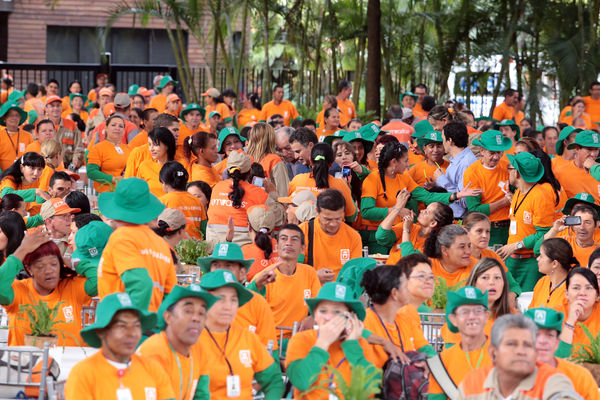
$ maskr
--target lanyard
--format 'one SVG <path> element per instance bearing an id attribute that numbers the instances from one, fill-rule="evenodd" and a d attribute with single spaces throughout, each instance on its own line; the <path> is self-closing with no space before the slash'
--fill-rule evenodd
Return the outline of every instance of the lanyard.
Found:
<path id="1" fill-rule="evenodd" d="M 230 375 L 232 376 L 234 375 L 232 367 L 230 363 L 227 358 L 226 353 L 225 353 L 229 335 L 229 332 L 230 328 L 227 329 L 226 337 L 225 342 L 223 348 L 221 348 L 209 329 L 205 327 L 206 330 L 212 340 L 216 346 L 222 354 L 229 369 Z"/>
<path id="2" fill-rule="evenodd" d="M 536 182 L 527 192 L 524 196 L 522 200 L 518 203 L 514 211 L 513 212 L 513 216 L 516 216 L 516 214 L 518 210 L 528 195 L 531 191 L 538 183 Z M 518 201 L 518 198 L 517 199 Z"/>
<path id="3" fill-rule="evenodd" d="M 553 293 L 566 282 L 566 278 L 558 284 L 555 288 L 551 288 L 552 282 L 548 283 L 550 288 L 546 303 L 548 304 Z"/>
<path id="4" fill-rule="evenodd" d="M 335 388 L 335 385 L 333 381 L 334 375 L 334 373 L 332 373 L 329 378 L 330 384 L 329 383 L 329 388 L 331 389 Z M 346 361 L 346 357 L 343 357 L 336 366 L 335 368 L 336 370 Z"/>
<path id="5" fill-rule="evenodd" d="M 169 346 L 175 356 L 175 357 L 179 371 L 180 381 L 180 400 L 184 400 L 184 394 L 188 394 L 191 388 L 192 384 L 192 377 L 194 372 L 193 369 L 193 355 L 190 351 L 190 370 L 188 384 L 187 384 L 185 392 L 183 390 L 183 372 L 179 357 L 177 353 L 173 348 L 169 342 Z"/>
<path id="6" fill-rule="evenodd" d="M 7 136 L 11 143 L 11 145 L 17 155 L 19 154 L 18 148 L 20 137 L 20 129 L 18 129 L 17 136 L 17 145 L 15 146 L 10 134 L 8 131 L 8 129 L 6 129 Z"/>
<path id="7" fill-rule="evenodd" d="M 480 349 L 480 353 L 479 358 L 475 367 L 472 366 L 471 363 L 470 359 L 469 354 L 468 352 L 465 352 L 466 357 L 468 365 L 469 365 L 470 369 L 471 370 L 479 368 L 480 365 L 482 361 L 483 357 L 484 350 L 483 347 Z"/>
<path id="8" fill-rule="evenodd" d="M 375 314 L 378 318 L 387 335 L 391 342 L 395 344 L 390 334 L 387 329 L 386 325 L 382 319 L 372 306 L 370 308 Z M 394 324 L 396 328 L 400 342 L 400 346 L 403 353 L 404 351 L 403 342 L 402 340 L 400 331 L 398 326 L 395 320 L 394 319 Z"/>

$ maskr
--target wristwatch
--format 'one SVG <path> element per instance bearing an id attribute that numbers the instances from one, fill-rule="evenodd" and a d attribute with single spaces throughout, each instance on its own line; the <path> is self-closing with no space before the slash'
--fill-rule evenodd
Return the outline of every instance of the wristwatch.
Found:
<path id="1" fill-rule="evenodd" d="M 523 249 L 524 247 L 524 245 L 522 241 L 520 241 L 516 243 L 516 246 L 518 250 Z"/>

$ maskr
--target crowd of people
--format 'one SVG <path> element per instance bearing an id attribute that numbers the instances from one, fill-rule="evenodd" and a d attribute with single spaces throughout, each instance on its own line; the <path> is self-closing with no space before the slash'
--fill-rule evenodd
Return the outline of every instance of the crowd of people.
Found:
<path id="1" fill-rule="evenodd" d="M 0 114 L 0 302 L 9 318 L 8 346 L 22 346 L 31 330 L 23 306 L 41 301 L 58 308 L 56 332 L 60 346 L 90 346 L 100 350 L 73 366 L 66 383 L 65 399 L 250 399 L 259 392 L 267 399 L 344 399 L 344 387 L 361 367 L 369 381 L 385 385 L 384 373 L 394 362 L 415 365 L 425 376 L 430 399 L 600 399 L 599 389 L 590 372 L 570 360 L 584 353 L 600 330 L 600 82 L 592 83 L 589 97 L 574 97 L 553 125 L 536 128 L 524 115 L 522 94 L 509 88 L 491 116 L 476 116 L 461 103 L 438 104 L 425 85 L 419 83 L 388 109 L 383 122 L 358 120 L 349 81 L 339 81 L 338 93 L 326 96 L 316 120 L 302 118 L 280 85 L 273 88 L 273 99 L 261 106 L 259 94 L 209 88 L 203 95 L 206 104 L 185 104 L 176 93 L 178 82 L 168 75 L 156 77 L 152 89 L 133 84 L 122 94 L 101 73 L 86 96 L 80 82 L 69 83 L 67 96 L 59 97 L 61 83 L 51 78 L 44 86 L 32 82 L 19 92 L 5 76 Z M 185 238 L 206 241 L 211 256 L 197 258 L 202 277 L 184 284 L 178 275 L 187 276 L 190 266 L 181 263 L 175 247 Z M 422 313 L 446 321 L 438 338 L 424 335 Z M 98 302 L 93 323 L 82 328 L 82 308 Z M 436 311 L 436 293 L 447 298 L 445 309 Z"/>

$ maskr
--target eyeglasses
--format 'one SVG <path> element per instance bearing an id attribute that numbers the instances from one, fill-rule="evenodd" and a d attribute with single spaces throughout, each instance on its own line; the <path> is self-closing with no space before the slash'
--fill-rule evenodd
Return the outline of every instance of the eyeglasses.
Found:
<path id="1" fill-rule="evenodd" d="M 462 308 L 458 310 L 455 310 L 454 314 L 462 318 L 467 317 L 471 314 L 475 315 L 476 316 L 482 316 L 487 310 L 486 308 L 481 306 L 482 307 L 468 308 Z"/>
<path id="2" fill-rule="evenodd" d="M 516 170 L 516 168 L 509 166 L 508 165 L 507 170 Z"/>
<path id="3" fill-rule="evenodd" d="M 417 279 L 423 282 L 428 282 L 428 281 L 432 282 L 435 281 L 435 278 L 433 274 L 416 274 L 418 275 L 413 275 L 409 276 L 409 279 L 413 279 L 411 278 Z"/>

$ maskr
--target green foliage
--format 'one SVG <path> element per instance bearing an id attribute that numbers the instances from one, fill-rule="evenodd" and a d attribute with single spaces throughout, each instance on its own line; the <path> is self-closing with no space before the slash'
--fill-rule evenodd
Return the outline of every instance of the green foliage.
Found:
<path id="1" fill-rule="evenodd" d="M 595 338 L 589 329 L 583 324 L 579 323 L 586 337 L 590 340 L 590 344 L 573 344 L 575 345 L 579 345 L 580 347 L 574 356 L 575 361 L 579 363 L 587 362 L 588 363 L 600 364 L 600 332 Z"/>
<path id="2" fill-rule="evenodd" d="M 316 111 L 312 108 L 302 104 L 298 104 L 297 107 L 298 112 L 303 119 L 313 119 L 315 122 L 319 111 Z"/>
<path id="3" fill-rule="evenodd" d="M 207 249 L 208 247 L 207 242 L 193 239 L 184 239 L 175 247 L 175 251 L 179 257 L 180 261 L 187 264 L 192 265 L 196 265 L 198 257 L 205 257 L 210 255 Z"/>
<path id="4" fill-rule="evenodd" d="M 49 308 L 47 303 L 41 300 L 40 299 L 37 303 L 20 305 L 20 313 L 25 314 L 28 318 L 18 317 L 21 320 L 28 322 L 31 333 L 30 334 L 34 336 L 52 336 L 55 331 L 55 325 L 62 322 L 56 319 L 59 310 L 64 301 L 59 302 L 54 307 Z"/>
<path id="5" fill-rule="evenodd" d="M 301 394 L 304 395 L 318 389 L 323 389 L 333 395 L 337 395 L 335 388 L 330 388 L 330 384 L 334 382 L 338 385 L 336 390 L 340 392 L 342 399 L 349 400 L 363 400 L 372 396 L 380 393 L 380 386 L 382 371 L 373 367 L 366 367 L 362 365 L 351 365 L 351 382 L 346 382 L 342 374 L 336 369 L 326 364 L 325 368 L 326 374 L 334 377 L 326 381 L 320 386 L 313 386 Z"/>
<path id="6" fill-rule="evenodd" d="M 447 302 L 447 293 L 456 291 L 460 288 L 465 284 L 466 280 L 461 281 L 454 285 L 449 287 L 444 279 L 436 276 L 436 283 L 433 295 L 432 294 L 431 302 L 433 307 L 439 309 L 445 309 Z"/>

